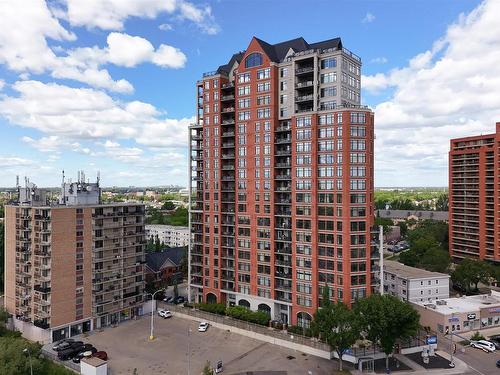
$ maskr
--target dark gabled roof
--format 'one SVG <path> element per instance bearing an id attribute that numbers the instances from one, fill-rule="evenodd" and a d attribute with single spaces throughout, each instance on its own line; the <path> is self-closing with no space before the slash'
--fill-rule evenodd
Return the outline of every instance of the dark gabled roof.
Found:
<path id="1" fill-rule="evenodd" d="M 166 261 L 169 260 L 175 265 L 178 266 L 180 265 L 183 257 L 187 250 L 187 247 L 175 247 L 173 248 L 164 248 L 161 252 L 149 253 L 146 254 L 146 263 L 148 268 L 154 272 L 158 272 Z"/>
<path id="2" fill-rule="evenodd" d="M 301 37 L 282 42 L 272 45 L 256 37 L 254 37 L 271 61 L 276 62 L 282 62 L 289 50 L 292 49 L 296 52 L 306 51 L 312 49 L 327 49 L 329 48 L 342 49 L 342 43 L 340 38 L 335 38 L 310 44 Z M 240 64 L 245 52 L 243 51 L 233 55 L 227 64 L 219 66 L 217 73 L 221 73 L 228 74 L 236 61 Z"/>
<path id="3" fill-rule="evenodd" d="M 302 38 L 302 37 L 282 42 L 274 45 L 270 45 L 270 44 L 260 39 L 255 38 L 265 52 L 271 60 L 275 62 L 279 62 L 283 60 L 290 49 L 293 49 L 295 52 L 308 50 L 310 48 L 307 42 Z"/>
<path id="4" fill-rule="evenodd" d="M 227 64 L 219 66 L 218 70 L 217 68 L 217 73 L 220 74 L 220 73 L 229 74 L 229 73 L 235 62 L 236 62 L 240 63 L 244 54 L 244 52 L 238 52 L 240 53 L 233 54 L 232 58 L 230 60 Z"/>
<path id="5" fill-rule="evenodd" d="M 337 37 L 338 38 L 335 38 L 319 42 L 311 44 L 310 43 L 310 48 L 313 49 L 324 49 L 333 48 L 342 49 L 342 44 L 341 39 Z"/>

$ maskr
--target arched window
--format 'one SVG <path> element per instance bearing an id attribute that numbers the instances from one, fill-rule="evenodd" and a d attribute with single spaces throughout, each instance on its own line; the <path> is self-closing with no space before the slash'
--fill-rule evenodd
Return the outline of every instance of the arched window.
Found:
<path id="1" fill-rule="evenodd" d="M 248 68 L 262 65 L 262 55 L 259 53 L 252 53 L 246 58 L 245 63 L 245 67 Z"/>

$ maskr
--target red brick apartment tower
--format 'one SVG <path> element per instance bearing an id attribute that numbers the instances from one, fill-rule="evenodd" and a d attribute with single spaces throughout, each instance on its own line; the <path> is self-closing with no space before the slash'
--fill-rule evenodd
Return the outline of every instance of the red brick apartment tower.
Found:
<path id="1" fill-rule="evenodd" d="M 455 139 L 451 140 L 449 159 L 449 244 L 450 255 L 456 258 L 463 258 L 467 257 L 492 261 L 500 261 L 499 237 L 499 217 L 498 204 L 500 204 L 498 190 L 500 183 L 500 151 L 500 122 L 496 122 L 496 133 L 492 134 Z"/>
<path id="2" fill-rule="evenodd" d="M 228 63 L 219 67 L 215 72 L 206 73 L 197 84 L 198 115 L 196 124 L 190 126 L 191 186 L 193 200 L 190 217 L 193 236 L 190 246 L 190 291 L 192 300 L 233 304 L 269 312 L 272 318 L 291 324 L 309 325 L 313 314 L 319 306 L 323 286 L 328 285 L 332 300 L 342 300 L 348 304 L 373 292 L 377 255 L 371 247 L 370 230 L 373 223 L 373 159 L 374 119 L 372 111 L 360 104 L 360 59 L 342 46 L 339 38 L 311 44 L 300 38 L 272 45 L 253 37 L 246 51 L 234 54 Z"/>

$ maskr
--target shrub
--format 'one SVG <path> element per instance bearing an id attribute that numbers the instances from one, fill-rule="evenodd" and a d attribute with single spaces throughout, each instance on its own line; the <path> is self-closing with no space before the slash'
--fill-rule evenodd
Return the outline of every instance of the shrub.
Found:
<path id="1" fill-rule="evenodd" d="M 313 332 L 311 328 L 304 328 L 300 326 L 289 326 L 287 329 L 288 332 L 294 334 L 302 335 L 308 337 L 312 337 L 314 336 Z"/>
<path id="2" fill-rule="evenodd" d="M 270 315 L 264 312 L 260 311 L 252 311 L 242 306 L 234 306 L 226 309 L 226 314 L 234 318 L 242 320 L 261 325 L 268 326 L 270 319 Z"/>
<path id="3" fill-rule="evenodd" d="M 182 305 L 187 308 L 191 308 L 191 310 L 194 306 L 195 308 L 195 305 L 191 303 L 187 302 L 186 302 Z"/>
<path id="4" fill-rule="evenodd" d="M 201 303 L 196 305 L 197 308 L 201 310 L 220 315 L 225 315 L 226 313 L 226 308 L 225 304 L 217 303 L 213 304 L 205 303 Z"/>
<path id="5" fill-rule="evenodd" d="M 484 340 L 485 338 L 484 336 L 477 331 L 476 331 L 471 338 L 472 341 Z"/>

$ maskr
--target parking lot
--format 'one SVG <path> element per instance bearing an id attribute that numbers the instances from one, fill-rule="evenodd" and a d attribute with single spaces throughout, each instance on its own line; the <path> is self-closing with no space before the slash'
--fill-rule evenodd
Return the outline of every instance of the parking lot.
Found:
<path id="1" fill-rule="evenodd" d="M 237 374 L 249 371 L 260 372 L 259 374 L 301 375 L 306 374 L 330 374 L 339 366 L 337 362 L 315 357 L 249 338 L 212 327 L 205 333 L 198 332 L 198 322 L 182 319 L 174 315 L 171 319 L 163 319 L 155 316 L 155 340 L 149 341 L 150 325 L 150 318 L 145 316 L 135 321 L 126 322 L 116 327 L 93 333 L 85 340 L 108 353 L 109 358 L 108 363 L 112 374 L 132 374 L 136 368 L 138 375 L 147 374 L 167 374 L 171 375 L 200 374 L 207 360 L 214 366 L 219 360 L 223 361 L 225 374 Z"/>

